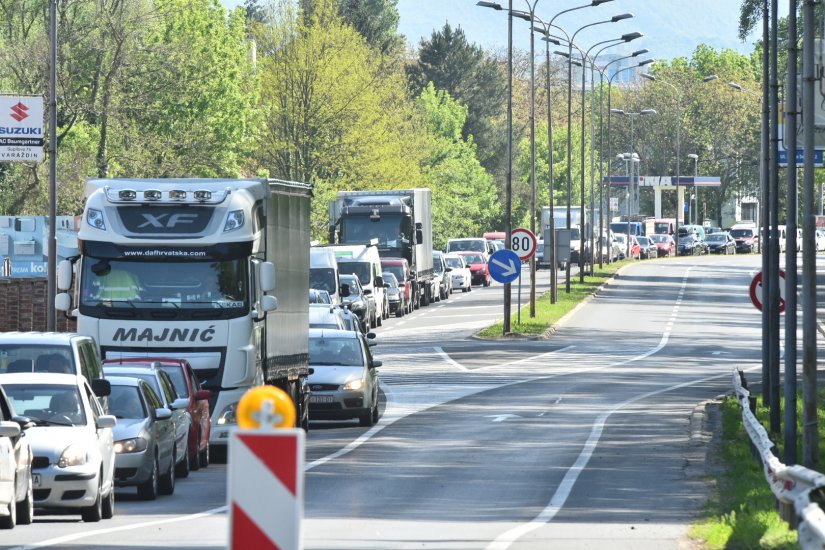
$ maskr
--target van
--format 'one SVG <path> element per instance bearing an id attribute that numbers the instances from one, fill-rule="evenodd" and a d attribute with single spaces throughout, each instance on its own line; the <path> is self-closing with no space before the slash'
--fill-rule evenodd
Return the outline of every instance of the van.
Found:
<path id="1" fill-rule="evenodd" d="M 757 230 L 755 223 L 751 222 L 735 223 L 730 229 L 729 232 L 736 242 L 736 253 L 751 253 L 755 250 Z"/>
<path id="2" fill-rule="evenodd" d="M 490 247 L 487 240 L 488 239 L 483 238 L 466 238 L 452 239 L 448 240 L 445 250 L 446 253 L 466 252 L 468 251 L 477 252 L 485 254 L 489 254 Z"/>
<path id="3" fill-rule="evenodd" d="M 389 318 L 389 307 L 383 282 L 381 261 L 377 247 L 371 243 L 370 245 L 328 245 L 333 251 L 337 262 L 339 274 L 351 274 L 357 276 L 366 296 L 376 306 L 370 309 L 375 312 L 374 318 L 369 320 L 371 327 L 381 326 L 384 319 Z"/>
<path id="4" fill-rule="evenodd" d="M 617 234 L 630 234 L 636 236 L 644 236 L 644 225 L 640 222 L 612 222 L 610 225 L 610 230 Z"/>
<path id="5" fill-rule="evenodd" d="M 341 303 L 341 299 L 339 273 L 338 263 L 333 249 L 328 247 L 312 247 L 310 250 L 310 289 L 325 290 L 329 294 L 332 304 L 337 305 Z"/>

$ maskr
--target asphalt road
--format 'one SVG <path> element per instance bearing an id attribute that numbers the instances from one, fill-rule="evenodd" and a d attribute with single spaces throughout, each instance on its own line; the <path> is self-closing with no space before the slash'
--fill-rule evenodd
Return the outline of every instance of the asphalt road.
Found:
<path id="1" fill-rule="evenodd" d="M 391 319 L 378 329 L 382 405 L 380 422 L 370 429 L 346 422 L 313 422 L 307 440 L 306 457 L 304 543 L 307 549 L 409 549 L 684 548 L 688 529 L 708 495 L 710 443 L 703 403 L 730 390 L 733 368 L 760 369 L 760 317 L 747 298 L 748 283 L 760 264 L 757 256 L 671 259 L 636 263 L 570 316 L 550 339 L 533 341 L 481 341 L 469 338 L 473 332 L 502 316 L 502 287 L 477 288 L 399 319 Z M 82 524 L 76 516 L 37 517 L 34 524 L 3 533 L 0 542 L 5 547 L 98 548 L 220 548 L 226 544 L 225 466 L 213 465 L 178 483 L 176 494 L 151 503 L 137 501 L 131 490 L 118 492 L 117 516 L 97 524 Z M 549 272 L 540 271 L 539 282 L 546 288 Z"/>

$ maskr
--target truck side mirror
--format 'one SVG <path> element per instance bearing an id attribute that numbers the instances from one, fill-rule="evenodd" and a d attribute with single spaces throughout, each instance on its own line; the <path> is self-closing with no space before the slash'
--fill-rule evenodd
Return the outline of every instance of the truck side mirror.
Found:
<path id="1" fill-rule="evenodd" d="M 422 229 L 416 229 L 415 234 L 415 244 L 423 244 L 424 240 L 423 231 Z"/>
<path id="2" fill-rule="evenodd" d="M 270 262 L 263 262 L 259 264 L 259 275 L 258 273 L 260 287 L 263 292 L 269 292 L 275 290 L 276 277 L 274 264 Z"/>
<path id="3" fill-rule="evenodd" d="M 260 297 L 260 307 L 262 311 L 267 312 L 276 310 L 278 307 L 278 302 L 276 297 L 271 295 L 264 295 Z"/>
<path id="4" fill-rule="evenodd" d="M 375 280 L 376 284 L 376 287 L 384 287 L 384 284 L 383 277 L 377 276 Z"/>
<path id="5" fill-rule="evenodd" d="M 58 265 L 56 276 L 57 278 L 57 289 L 66 291 L 71 288 L 73 271 L 73 266 L 71 261 L 67 260 L 62 260 Z"/>
<path id="6" fill-rule="evenodd" d="M 71 299 L 68 293 L 64 292 L 56 295 L 55 298 L 55 309 L 58 311 L 69 311 L 71 307 Z"/>

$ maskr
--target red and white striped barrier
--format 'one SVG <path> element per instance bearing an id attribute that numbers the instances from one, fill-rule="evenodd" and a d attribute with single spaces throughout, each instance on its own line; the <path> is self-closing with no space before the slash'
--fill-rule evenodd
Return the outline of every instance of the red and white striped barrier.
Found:
<path id="1" fill-rule="evenodd" d="M 229 549 L 234 550 L 299 550 L 302 546 L 302 526 L 304 487 L 304 449 L 305 433 L 302 429 L 286 428 L 295 424 L 295 410 L 288 395 L 280 389 L 268 385 L 249 390 L 241 399 L 238 406 L 238 428 L 230 433 L 228 453 L 228 471 Z"/>

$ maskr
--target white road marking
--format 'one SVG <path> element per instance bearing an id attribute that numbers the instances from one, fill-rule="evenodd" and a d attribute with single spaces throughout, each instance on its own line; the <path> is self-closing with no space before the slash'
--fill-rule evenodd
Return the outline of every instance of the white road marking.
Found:
<path id="1" fill-rule="evenodd" d="M 471 370 L 452 359 L 449 355 L 445 353 L 441 347 L 434 347 L 435 352 L 443 359 L 448 363 L 454 366 L 463 372 L 468 372 Z"/>

